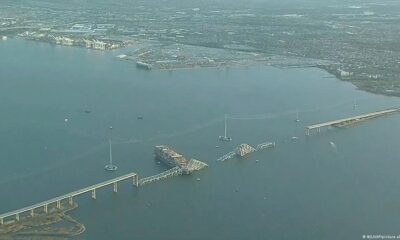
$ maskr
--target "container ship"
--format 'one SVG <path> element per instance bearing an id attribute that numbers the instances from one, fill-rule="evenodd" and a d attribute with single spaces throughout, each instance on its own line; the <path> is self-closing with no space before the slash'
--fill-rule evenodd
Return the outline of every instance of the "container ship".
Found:
<path id="1" fill-rule="evenodd" d="M 196 171 L 208 166 L 208 165 L 200 161 L 193 159 L 187 160 L 182 154 L 178 153 L 169 147 L 165 145 L 158 145 L 160 146 L 156 146 L 154 151 L 156 159 L 161 161 L 170 167 L 177 167 L 181 168 L 183 173 L 188 174 L 189 174 L 193 171 Z"/>

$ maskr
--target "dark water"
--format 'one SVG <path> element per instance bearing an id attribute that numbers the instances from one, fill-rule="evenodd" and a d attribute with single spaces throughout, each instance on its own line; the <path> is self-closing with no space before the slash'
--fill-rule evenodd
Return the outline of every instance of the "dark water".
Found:
<path id="1" fill-rule="evenodd" d="M 208 162 L 209 168 L 189 176 L 183 176 L 149 185 L 139 189 L 133 188 L 128 181 L 122 184 L 117 195 L 107 188 L 99 190 L 96 202 L 85 195 L 77 198 L 80 208 L 72 214 L 87 226 L 87 231 L 76 239 L 335 239 L 361 239 L 362 234 L 399 234 L 400 194 L 400 139 L 399 135 L 400 115 L 380 118 L 350 128 L 325 130 L 320 134 L 305 138 L 304 125 L 350 116 L 400 105 L 400 99 L 373 95 L 356 90 L 351 84 L 338 81 L 319 69 L 281 69 L 262 67 L 151 72 L 137 70 L 135 66 L 115 59 L 118 52 L 105 53 L 83 49 L 63 47 L 15 39 L 0 43 L 0 213 L 19 208 L 133 171 L 144 177 L 167 169 L 153 160 L 153 145 L 167 144 L 188 156 Z M 222 163 L 214 160 L 241 143 L 255 145 L 265 141 L 277 141 L 277 149 L 257 153 L 245 159 L 234 159 Z M 104 172 L 103 167 L 108 161 L 107 141 L 110 136 L 115 143 L 113 148 L 114 158 L 120 169 L 115 173 Z M 236 119 L 229 119 L 229 134 L 234 140 L 230 143 L 218 142 L 217 137 L 223 133 L 223 116 L 226 112 Z M 295 124 L 296 108 L 300 113 L 301 122 Z M 299 141 L 290 141 L 291 136 L 299 136 Z M 359 107 L 353 110 L 354 99 Z M 144 120 L 136 119 L 140 114 Z"/>

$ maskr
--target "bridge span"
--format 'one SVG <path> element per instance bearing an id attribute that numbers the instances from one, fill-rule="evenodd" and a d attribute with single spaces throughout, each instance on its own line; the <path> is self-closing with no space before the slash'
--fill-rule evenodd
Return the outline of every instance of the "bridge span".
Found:
<path id="1" fill-rule="evenodd" d="M 4 224 L 5 220 L 10 217 L 14 217 L 17 222 L 20 218 L 20 214 L 30 212 L 30 216 L 34 216 L 36 209 L 42 209 L 46 214 L 48 211 L 48 205 L 55 204 L 57 208 L 61 209 L 61 202 L 64 200 L 68 200 L 68 202 L 71 206 L 73 203 L 73 197 L 84 194 L 91 191 L 91 197 L 96 200 L 96 190 L 108 186 L 113 186 L 113 192 L 118 192 L 118 183 L 122 181 L 127 179 L 131 179 L 134 186 L 138 187 L 139 185 L 138 175 L 134 172 L 109 180 L 75 191 L 58 197 L 53 198 L 49 200 L 45 201 L 23 208 L 6 213 L 0 215 L 0 225 Z"/>
<path id="2" fill-rule="evenodd" d="M 151 183 L 162 180 L 172 177 L 177 176 L 183 174 L 183 170 L 179 167 L 177 166 L 175 167 L 170 169 L 155 175 L 140 179 L 139 182 L 139 186 L 145 185 L 146 184 Z"/>
<path id="3" fill-rule="evenodd" d="M 343 119 L 335 120 L 317 124 L 308 126 L 306 128 L 306 135 L 310 135 L 311 131 L 315 129 L 316 129 L 317 132 L 320 132 L 321 128 L 325 127 L 334 126 L 340 127 L 352 124 L 366 120 L 394 113 L 400 111 L 400 108 L 393 108 L 391 109 L 387 109 L 387 110 L 370 113 Z"/>

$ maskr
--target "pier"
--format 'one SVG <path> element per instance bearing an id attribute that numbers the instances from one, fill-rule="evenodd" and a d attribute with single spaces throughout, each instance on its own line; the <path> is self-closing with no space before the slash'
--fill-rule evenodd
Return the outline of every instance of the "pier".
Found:
<path id="1" fill-rule="evenodd" d="M 90 192 L 92 199 L 96 199 L 96 191 L 101 188 L 108 186 L 112 186 L 112 189 L 115 194 L 118 190 L 118 183 L 124 180 L 131 179 L 134 186 L 138 187 L 139 185 L 138 175 L 135 173 L 131 173 L 109 180 L 75 191 L 43 202 L 42 202 L 23 208 L 6 213 L 0 215 L 0 226 L 6 222 L 6 218 L 14 217 L 15 221 L 20 221 L 20 214 L 24 213 L 28 213 L 32 216 L 34 216 L 36 210 L 40 209 L 47 213 L 48 211 L 49 205 L 55 205 L 60 210 L 62 201 L 67 201 L 71 206 L 73 203 L 73 198 L 80 195 Z"/>
<path id="2" fill-rule="evenodd" d="M 345 126 L 353 124 L 370 119 L 395 113 L 400 111 L 400 108 L 393 108 L 395 109 L 390 109 L 382 111 L 375 112 L 347 118 L 331 121 L 326 122 L 308 126 L 306 128 L 306 135 L 310 135 L 311 131 L 315 129 L 318 134 L 321 130 L 321 128 L 332 126 L 339 127 Z"/>

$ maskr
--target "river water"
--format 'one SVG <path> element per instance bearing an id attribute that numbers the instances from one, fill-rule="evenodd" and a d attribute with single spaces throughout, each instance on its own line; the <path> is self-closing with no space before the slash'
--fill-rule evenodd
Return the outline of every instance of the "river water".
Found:
<path id="1" fill-rule="evenodd" d="M 242 68 L 200 69 L 173 71 L 145 71 L 115 58 L 121 51 L 101 52 L 78 48 L 63 47 L 17 39 L 0 42 L 0 212 L 5 212 L 33 204 L 117 176 L 134 171 L 141 176 L 148 176 L 167 169 L 153 160 L 153 146 L 165 143 L 190 158 L 196 158 L 209 164 L 209 168 L 188 176 L 182 176 L 135 189 L 129 181 L 121 183 L 118 194 L 113 194 L 111 187 L 99 190 L 95 202 L 87 194 L 76 199 L 80 207 L 72 215 L 88 227 L 86 232 L 75 239 L 331 239 L 358 239 L 367 234 L 399 234 L 400 194 L 400 134 L 400 114 L 375 119 L 352 127 L 340 129 L 330 128 L 306 138 L 304 131 L 306 125 L 398 106 L 400 99 L 374 95 L 357 90 L 353 85 L 337 80 L 325 72 L 314 68 L 280 69 L 262 66 Z M 247 158 L 216 162 L 217 158 L 232 150 L 240 143 L 255 144 L 275 140 L 277 148 L 255 153 Z M 119 168 L 114 174 L 102 169 L 108 160 L 108 138 L 113 140 L 113 157 Z M 234 140 L 229 143 L 218 142 L 218 136 L 223 134 L 223 114 L 229 114 L 228 133 Z M 298 109 L 301 122 L 294 122 Z M 300 137 L 296 142 L 291 140 L 292 136 Z M 354 101 L 359 107 L 353 109 Z"/>

